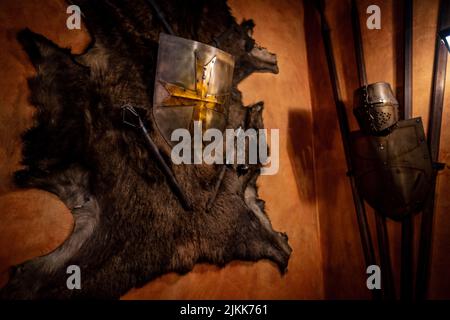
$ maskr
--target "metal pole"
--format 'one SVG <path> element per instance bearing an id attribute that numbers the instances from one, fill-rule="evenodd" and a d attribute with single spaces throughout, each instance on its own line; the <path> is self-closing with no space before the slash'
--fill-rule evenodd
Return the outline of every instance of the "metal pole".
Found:
<path id="1" fill-rule="evenodd" d="M 386 218 L 379 213 L 375 211 L 376 219 L 376 225 L 378 245 L 383 283 L 383 295 L 388 299 L 395 299 L 395 291 L 393 279 L 390 255 L 389 240 L 386 222 Z M 352 26 L 355 45 L 355 53 L 357 62 L 359 83 L 360 86 L 365 86 L 368 84 L 365 63 L 363 44 L 360 24 L 360 20 L 357 5 L 355 0 L 352 0 L 351 5 Z"/>
<path id="2" fill-rule="evenodd" d="M 376 225 L 378 245 L 380 252 L 380 260 L 382 276 L 382 284 L 383 288 L 384 298 L 388 300 L 395 300 L 395 285 L 392 270 L 391 258 L 389 252 L 389 239 L 388 235 L 386 222 L 386 218 L 378 213 L 375 214 L 376 221 Z"/>
<path id="3" fill-rule="evenodd" d="M 432 160 L 436 164 L 438 161 L 443 107 L 447 65 L 448 51 L 446 47 L 437 35 L 436 42 L 432 90 L 432 97 L 430 109 L 430 116 L 427 137 Z M 431 257 L 431 251 L 435 198 L 437 169 L 435 171 L 432 187 L 427 204 L 422 214 L 421 228 L 416 283 L 416 298 L 419 300 L 425 300 L 427 296 Z M 438 31 L 448 26 L 450 19 L 450 1 L 446 0 L 441 0 L 439 10 Z"/>
<path id="4" fill-rule="evenodd" d="M 413 267 L 414 263 L 413 258 L 413 241 L 414 237 L 413 218 L 414 218 L 412 214 L 402 220 L 401 253 L 401 299 L 411 301 L 413 298 Z M 412 55 L 413 5 L 412 0 L 405 0 L 404 5 L 404 88 L 403 115 L 404 119 L 408 119 L 412 117 Z"/>
<path id="5" fill-rule="evenodd" d="M 358 9 L 355 0 L 352 0 L 351 5 L 351 11 L 352 21 L 353 33 L 355 45 L 355 51 L 357 63 L 358 70 L 359 86 L 366 86 L 368 83 L 367 79 L 367 75 L 365 66 L 365 62 L 363 46 Z"/>
<path id="6" fill-rule="evenodd" d="M 404 100 L 403 113 L 404 119 L 410 119 L 412 116 L 412 48 L 413 26 L 413 5 L 412 0 L 405 0 L 404 5 L 405 16 L 404 17 L 404 82 Z"/>
<path id="7" fill-rule="evenodd" d="M 407 217 L 405 217 L 401 224 L 402 228 L 401 233 L 401 293 L 400 291 L 401 300 L 411 301 L 413 298 L 413 285 L 414 281 L 413 276 L 413 241 L 414 237 L 413 218 L 412 214 Z"/>
<path id="8" fill-rule="evenodd" d="M 323 4 L 319 0 L 319 10 L 321 19 L 322 33 L 330 78 L 332 86 L 333 95 L 335 102 L 340 130 L 344 151 L 347 166 L 349 174 L 349 178 L 359 229 L 361 242 L 363 250 L 366 266 L 368 266 L 376 264 L 375 256 L 365 209 L 363 201 L 357 190 L 355 179 L 351 172 L 353 167 L 350 155 L 349 137 L 350 131 L 345 106 L 342 100 L 338 77 L 332 49 L 332 45 L 329 27 L 327 23 L 324 11 Z M 378 290 L 374 290 L 374 295 L 378 295 Z"/>

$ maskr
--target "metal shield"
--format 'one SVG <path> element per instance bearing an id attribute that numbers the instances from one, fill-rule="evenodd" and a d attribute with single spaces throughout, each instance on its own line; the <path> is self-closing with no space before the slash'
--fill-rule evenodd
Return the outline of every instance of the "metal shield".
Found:
<path id="1" fill-rule="evenodd" d="M 165 34 L 160 34 L 153 104 L 153 114 L 157 127 L 169 145 L 173 145 L 171 138 L 172 132 L 176 129 L 183 128 L 192 130 L 194 121 L 200 121 L 203 129 L 215 128 L 223 131 L 226 125 L 228 104 L 227 104 L 231 89 L 234 65 L 234 60 L 233 56 L 214 47 L 199 42 Z"/>
<path id="2" fill-rule="evenodd" d="M 361 131 L 351 132 L 351 151 L 355 177 L 359 191 L 368 204 L 381 214 L 395 220 L 399 220 L 408 215 L 422 210 L 430 190 L 433 172 L 429 149 L 425 139 L 425 135 L 421 118 L 416 118 L 398 122 L 396 129 L 386 136 L 376 136 L 364 135 Z"/>

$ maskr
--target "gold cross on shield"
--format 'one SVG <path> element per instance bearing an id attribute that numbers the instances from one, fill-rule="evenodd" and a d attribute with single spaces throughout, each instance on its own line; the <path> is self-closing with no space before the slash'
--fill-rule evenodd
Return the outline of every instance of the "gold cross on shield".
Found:
<path id="1" fill-rule="evenodd" d="M 162 81 L 160 81 L 169 94 L 169 95 L 166 99 L 162 101 L 161 105 L 169 107 L 172 106 L 193 106 L 194 108 L 192 116 L 192 121 L 201 121 L 203 129 L 207 128 L 212 116 L 212 113 L 206 111 L 211 110 L 224 113 L 224 105 L 226 100 L 227 94 L 209 94 L 211 81 L 213 76 L 214 66 L 217 59 L 215 55 L 210 61 L 203 65 L 198 57 L 196 52 L 194 52 L 195 58 L 194 64 L 195 76 L 195 90 L 190 89 L 183 86 Z"/>

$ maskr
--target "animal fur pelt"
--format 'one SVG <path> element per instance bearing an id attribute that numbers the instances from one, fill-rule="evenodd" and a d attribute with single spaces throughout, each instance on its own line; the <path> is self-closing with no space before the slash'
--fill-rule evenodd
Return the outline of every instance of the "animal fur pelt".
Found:
<path id="1" fill-rule="evenodd" d="M 149 152 L 141 135 L 121 123 L 120 110 L 125 103 L 141 108 L 151 135 L 167 159 L 171 152 L 154 125 L 151 113 L 158 39 L 163 26 L 145 0 L 72 1 L 82 9 L 85 23 L 93 39 L 91 44 L 82 55 L 72 55 L 68 49 L 62 49 L 44 37 L 29 30 L 22 30 L 17 37 L 37 70 L 37 76 L 29 80 L 32 103 L 37 109 L 35 126 L 24 134 L 23 161 L 25 169 L 16 173 L 15 179 L 18 186 L 40 188 L 56 194 L 72 211 L 75 223 L 72 235 L 57 249 L 48 255 L 31 260 L 15 268 L 8 283 L 1 291 L 0 296 L 7 299 L 80 298 L 118 298 L 132 288 L 141 286 L 158 276 L 170 272 L 185 273 L 201 262 L 222 266 L 233 260 L 255 261 L 266 258 L 277 264 L 281 272 L 285 272 L 291 251 L 285 234 L 274 231 L 264 209 L 264 202 L 258 198 L 256 186 L 260 168 L 253 166 L 243 172 L 235 167 L 228 168 L 213 207 L 208 211 L 206 205 L 213 191 L 221 166 L 199 165 L 171 165 L 176 177 L 193 204 L 193 212 L 186 212 L 181 206 Z M 244 108 L 237 84 L 253 72 L 278 72 L 275 55 L 256 45 L 251 36 L 254 23 L 250 20 L 237 24 L 224 0 L 193 1 L 165 1 L 159 3 L 175 33 L 179 36 L 212 44 L 234 55 L 236 62 L 229 114 L 229 127 L 262 128 L 262 102 Z M 81 290 L 68 290 L 66 284 L 68 265 L 78 265 L 81 269 Z"/>

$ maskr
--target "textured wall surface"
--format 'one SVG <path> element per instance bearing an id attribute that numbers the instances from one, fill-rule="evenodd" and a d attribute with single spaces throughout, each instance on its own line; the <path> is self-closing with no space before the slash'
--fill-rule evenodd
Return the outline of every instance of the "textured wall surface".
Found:
<path id="1" fill-rule="evenodd" d="M 39 1 L 0 1 L 0 40 L 2 47 L 0 54 L 0 216 L 0 285 L 6 281 L 8 267 L 38 256 L 49 253 L 62 243 L 71 232 L 73 223 L 71 213 L 57 197 L 46 192 L 38 190 L 21 190 L 15 191 L 12 182 L 12 175 L 14 171 L 20 168 L 21 152 L 21 134 L 32 125 L 34 108 L 29 104 L 28 99 L 29 92 L 26 79 L 34 74 L 34 69 L 25 53 L 16 40 L 16 35 L 19 30 L 25 27 L 29 27 L 35 31 L 49 36 L 52 40 L 65 47 L 71 47 L 74 52 L 81 52 L 89 38 L 85 33 L 78 31 L 69 32 L 64 28 L 66 5 L 60 1 L 48 1 L 44 4 Z"/>
<path id="2" fill-rule="evenodd" d="M 198 265 L 189 275 L 182 276 L 171 274 L 162 277 L 140 289 L 133 290 L 124 298 L 192 298 L 323 298 L 322 268 L 317 215 L 315 205 L 312 151 L 312 123 L 309 94 L 307 65 L 304 38 L 301 2 L 284 0 L 279 2 L 259 1 L 249 3 L 242 1 L 234 1 L 230 3 L 237 19 L 254 18 L 256 23 L 255 37 L 258 43 L 278 54 L 280 74 L 276 76 L 265 74 L 253 75 L 241 88 L 248 103 L 264 100 L 266 104 L 266 128 L 280 128 L 281 143 L 280 147 L 281 163 L 280 171 L 277 176 L 265 177 L 260 179 L 262 197 L 267 201 L 267 209 L 275 229 L 287 232 L 294 251 L 291 258 L 288 275 L 282 277 L 274 265 L 264 260 L 256 264 L 235 262 L 222 269 L 206 265 Z M 41 192 L 39 203 L 35 201 L 35 191 L 17 191 L 12 198 L 11 173 L 20 166 L 20 133 L 32 124 L 32 109 L 27 102 L 28 90 L 25 79 L 35 71 L 15 40 L 15 34 L 20 28 L 27 27 L 46 36 L 60 45 L 70 47 L 77 53 L 86 46 L 89 40 L 85 31 L 70 31 L 65 28 L 65 7 L 63 1 L 23 1 L 19 2 L 3 1 L 0 8 L 1 20 L 1 40 L 7 49 L 0 52 L 0 69 L 7 74 L 1 77 L 4 85 L 0 90 L 2 123 L 1 132 L 1 182 L 0 187 L 6 198 L 0 198 L 1 215 L 13 217 L 0 223 L 5 231 L 0 248 L 0 257 L 5 255 L 0 270 L 5 270 L 10 265 L 50 251 L 65 239 L 70 232 L 72 225 L 70 214 L 52 195 Z M 26 246 L 21 241 L 10 244 L 12 235 L 27 238 L 30 243 Z M 297 157 L 293 156 L 297 147 L 303 148 Z M 302 126 L 293 126 L 292 117 Z M 12 245 L 6 252 L 4 244 Z M 297 136 L 302 140 L 294 142 Z M 303 180 L 296 180 L 295 175 Z"/>
<path id="3" fill-rule="evenodd" d="M 168 274 L 139 289 L 133 289 L 124 298 L 128 299 L 276 298 L 371 298 L 365 286 L 365 273 L 355 214 L 348 182 L 339 131 L 316 13 L 310 1 L 278 0 L 232 0 L 228 3 L 237 19 L 254 18 L 256 25 L 254 37 L 259 44 L 278 54 L 279 75 L 254 74 L 240 86 L 247 104 L 264 99 L 266 106 L 264 114 L 266 128 L 280 128 L 280 170 L 277 175 L 261 177 L 259 181 L 261 195 L 266 201 L 267 210 L 275 228 L 288 233 L 293 251 L 287 275 L 282 278 L 273 264 L 265 261 L 254 263 L 234 262 L 222 269 L 206 265 L 198 265 L 187 275 Z M 27 101 L 28 92 L 26 78 L 33 75 L 34 69 L 15 39 L 16 31 L 27 27 L 46 36 L 58 44 L 80 53 L 90 40 L 85 31 L 70 31 L 65 28 L 66 6 L 63 1 L 5 1 L 0 2 L 0 122 L 0 283 L 6 281 L 8 266 L 53 251 L 72 231 L 72 218 L 67 208 L 53 195 L 38 190 L 16 190 L 11 181 L 12 173 L 20 167 L 20 134 L 32 125 L 33 109 Z M 395 0 L 359 0 L 358 4 L 363 26 L 366 18 L 365 10 L 370 3 L 380 5 L 382 12 L 382 30 L 362 30 L 369 82 L 388 81 L 396 88 L 401 86 L 401 38 L 401 8 Z M 427 124 L 430 97 L 438 0 L 421 1 L 414 0 L 414 84 L 413 107 L 415 116 L 422 116 Z M 327 0 L 327 8 L 341 87 L 353 130 L 357 127 L 351 113 L 352 93 L 357 84 L 354 52 L 352 42 L 349 0 Z M 438 187 L 430 298 L 450 298 L 450 260 L 447 253 L 450 249 L 450 197 L 450 172 L 448 166 L 439 176 Z M 449 164 L 450 132 L 450 88 L 446 93 L 440 160 Z M 395 274 L 398 279 L 400 227 L 394 223 L 388 223 Z M 373 227 L 373 214 L 369 212 L 370 221 Z"/>

